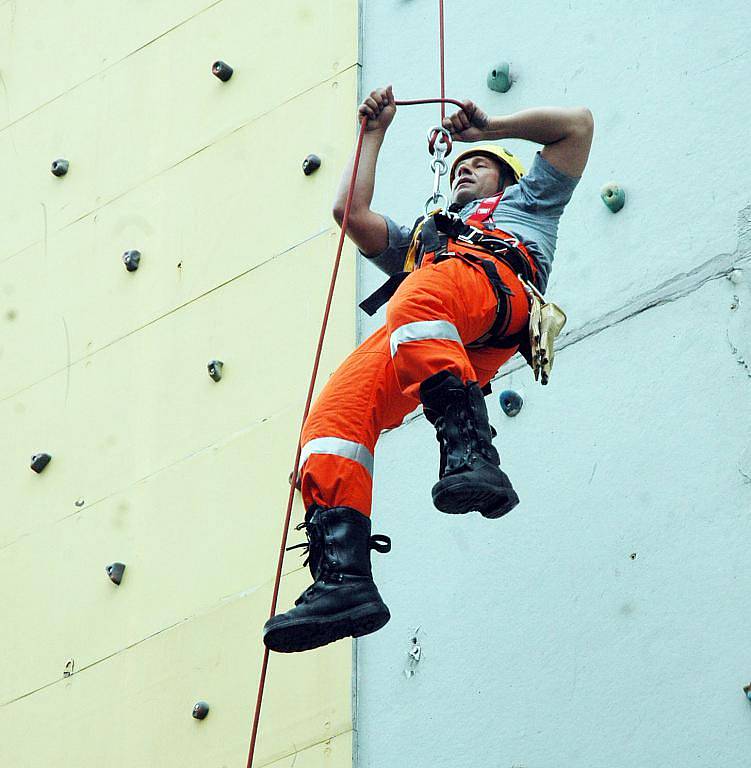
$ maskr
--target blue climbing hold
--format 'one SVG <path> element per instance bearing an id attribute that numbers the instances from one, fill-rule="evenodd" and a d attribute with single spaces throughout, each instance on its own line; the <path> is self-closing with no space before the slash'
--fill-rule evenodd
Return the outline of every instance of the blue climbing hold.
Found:
<path id="1" fill-rule="evenodd" d="M 510 417 L 514 417 L 521 411 L 523 403 L 522 397 L 514 390 L 507 389 L 501 392 L 499 396 L 500 405 L 505 414 Z"/>
<path id="2" fill-rule="evenodd" d="M 623 207 L 625 203 L 625 192 L 617 183 L 610 181 L 601 188 L 600 195 L 603 202 L 613 213 L 620 211 Z"/>
<path id="3" fill-rule="evenodd" d="M 508 62 L 501 62 L 494 67 L 488 74 L 486 79 L 487 85 L 490 89 L 501 93 L 505 93 L 511 88 L 512 82 L 512 78 L 510 72 L 510 67 Z"/>

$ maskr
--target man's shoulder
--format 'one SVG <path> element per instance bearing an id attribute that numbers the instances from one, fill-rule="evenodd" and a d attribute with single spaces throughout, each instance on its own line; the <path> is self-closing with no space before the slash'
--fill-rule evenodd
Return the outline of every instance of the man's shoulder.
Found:
<path id="1" fill-rule="evenodd" d="M 570 177 L 547 161 L 538 150 L 529 171 L 522 177 L 518 183 L 508 189 L 508 195 L 504 195 L 504 201 L 512 205 L 522 206 L 526 211 L 547 215 L 555 214 L 559 215 L 572 196 L 573 192 L 581 177 Z"/>

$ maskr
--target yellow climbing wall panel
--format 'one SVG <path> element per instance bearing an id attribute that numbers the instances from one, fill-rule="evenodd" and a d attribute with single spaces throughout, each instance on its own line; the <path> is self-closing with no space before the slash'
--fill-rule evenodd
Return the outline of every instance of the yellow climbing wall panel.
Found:
<path id="1" fill-rule="evenodd" d="M 86 0 L 65 4 L 0 2 L 0 162 L 6 182 L 0 186 L 0 398 L 2 505 L 0 509 L 0 581 L 3 585 L 4 673 L 0 679 L 0 765 L 10 767 L 245 766 L 263 652 L 262 625 L 268 617 L 295 447 L 338 237 L 330 211 L 338 181 L 356 135 L 357 0 L 121 2 L 107 4 Z M 254 767 L 339 768 L 351 765 L 351 641 L 341 641 L 313 652 L 271 654 Z M 354 346 L 354 251 L 345 249 L 316 389 Z M 277 610 L 286 611 L 311 579 L 295 551 L 287 553 Z M 210 65 L 221 58 L 235 69 L 228 83 L 213 77 Z M 300 164 L 309 152 L 322 157 L 322 168 L 306 178 Z M 39 475 L 29 468 L 32 454 L 51 453 L 52 462 Z M 117 561 L 127 564 L 120 586 L 110 581 L 104 567 Z M 142 252 L 138 270 L 127 272 L 121 255 L 132 248 Z M 206 367 L 213 358 L 224 361 L 222 381 L 213 382 Z M 70 171 L 59 179 L 49 172 L 56 158 L 69 159 Z M 211 712 L 202 722 L 191 716 L 194 703 L 207 700 Z M 304 516 L 298 494 L 292 524 Z M 293 528 L 288 544 L 305 540 Z"/>

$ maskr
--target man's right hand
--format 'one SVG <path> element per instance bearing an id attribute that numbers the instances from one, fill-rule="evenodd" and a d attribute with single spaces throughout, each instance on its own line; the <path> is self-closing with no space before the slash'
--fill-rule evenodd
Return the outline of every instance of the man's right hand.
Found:
<path id="1" fill-rule="evenodd" d="M 391 84 L 385 88 L 377 89 L 371 92 L 370 96 L 366 97 L 359 107 L 358 112 L 359 119 L 366 115 L 368 119 L 366 125 L 366 132 L 373 132 L 378 131 L 384 133 L 394 118 L 396 111 L 396 106 Z"/>

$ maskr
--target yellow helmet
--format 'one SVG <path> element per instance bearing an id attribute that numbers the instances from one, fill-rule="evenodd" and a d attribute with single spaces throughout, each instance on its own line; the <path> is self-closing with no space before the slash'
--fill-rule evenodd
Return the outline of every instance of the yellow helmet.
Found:
<path id="1" fill-rule="evenodd" d="M 453 186 L 455 171 L 460 162 L 470 156 L 480 154 L 489 156 L 500 161 L 510 168 L 517 184 L 526 171 L 518 158 L 503 147 L 491 144 L 484 144 L 475 147 L 471 147 L 463 151 L 455 158 L 451 168 L 449 183 Z"/>

